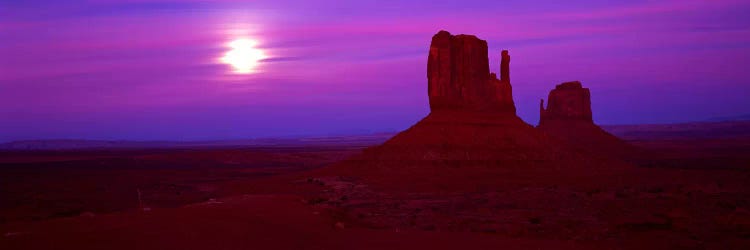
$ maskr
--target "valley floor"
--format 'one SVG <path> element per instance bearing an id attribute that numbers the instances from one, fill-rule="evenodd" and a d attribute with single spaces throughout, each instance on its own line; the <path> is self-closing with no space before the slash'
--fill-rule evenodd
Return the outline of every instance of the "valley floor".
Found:
<path id="1" fill-rule="evenodd" d="M 750 138 L 645 140 L 641 138 L 630 142 L 655 153 L 648 158 L 639 160 L 636 168 L 616 173 L 601 172 L 575 176 L 548 175 L 532 173 L 503 177 L 489 177 L 464 190 L 402 190 L 359 179 L 314 174 L 320 168 L 358 153 L 362 147 L 253 148 L 150 151 L 1 153 L 0 161 L 0 249 L 233 249 L 390 249 L 397 248 L 480 249 L 487 248 L 534 249 L 656 249 L 669 248 L 692 249 L 742 249 L 750 246 Z"/>

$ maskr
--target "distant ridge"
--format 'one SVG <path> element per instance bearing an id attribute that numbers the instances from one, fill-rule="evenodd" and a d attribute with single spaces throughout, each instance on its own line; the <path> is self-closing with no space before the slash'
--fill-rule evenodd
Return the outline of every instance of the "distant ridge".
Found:
<path id="1" fill-rule="evenodd" d="M 731 138 L 750 137 L 750 120 L 746 121 L 701 122 L 666 124 L 648 124 L 626 125 L 603 125 L 602 128 L 615 136 L 628 140 L 657 140 L 680 139 L 698 139 L 721 138 Z"/>
<path id="2" fill-rule="evenodd" d="M 735 121 L 750 121 L 750 114 L 745 114 L 743 115 L 733 116 L 719 117 L 711 118 L 706 120 L 706 121 L 711 122 L 716 122 Z"/>
<path id="3" fill-rule="evenodd" d="M 381 144 L 394 136 L 397 132 L 380 132 L 382 133 L 332 136 L 262 138 L 241 140 L 175 141 L 146 141 L 112 140 L 59 139 L 41 140 L 22 140 L 0 143 L 0 151 L 80 150 L 117 150 L 142 149 L 210 148 L 219 147 L 290 147 L 327 145 L 332 146 L 369 146 Z M 600 127 L 607 132 L 626 140 L 703 138 L 750 137 L 750 116 L 747 120 L 734 119 L 728 120 L 715 118 L 707 121 L 663 124 L 601 125 Z"/>
<path id="4" fill-rule="evenodd" d="M 69 139 L 37 140 L 23 140 L 0 143 L 0 150 L 7 151 L 73 150 L 116 150 L 139 149 L 161 149 L 194 148 L 235 147 L 289 147 L 312 146 L 368 146 L 381 143 L 385 141 L 393 135 L 393 133 L 373 133 L 375 134 L 339 136 L 326 136 L 287 138 L 263 138 L 240 140 L 187 141 L 139 141 L 117 140 L 91 140 Z"/>

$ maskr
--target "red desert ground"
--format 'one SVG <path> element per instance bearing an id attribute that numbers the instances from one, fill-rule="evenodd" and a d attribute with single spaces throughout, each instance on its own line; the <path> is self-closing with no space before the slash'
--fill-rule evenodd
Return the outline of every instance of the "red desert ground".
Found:
<path id="1" fill-rule="evenodd" d="M 499 77 L 489 69 L 487 42 L 471 35 L 453 35 L 443 30 L 433 36 L 427 63 L 429 114 L 413 126 L 397 134 L 344 137 L 192 143 L 143 143 L 76 141 L 28 141 L 3 144 L 0 159 L 0 249 L 666 249 L 749 249 L 750 241 L 750 122 L 734 121 L 663 125 L 599 126 L 593 122 L 589 88 L 576 81 L 554 85 L 540 107 L 540 123 L 534 127 L 517 117 L 510 76 L 510 53 L 502 50 Z"/>

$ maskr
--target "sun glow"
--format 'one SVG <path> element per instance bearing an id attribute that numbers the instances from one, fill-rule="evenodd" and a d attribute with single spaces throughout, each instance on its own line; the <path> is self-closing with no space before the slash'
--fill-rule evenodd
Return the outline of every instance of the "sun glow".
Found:
<path id="1" fill-rule="evenodd" d="M 240 38 L 232 41 L 228 45 L 231 49 L 230 51 L 226 52 L 220 60 L 222 62 L 231 65 L 233 68 L 235 73 L 243 74 L 254 73 L 256 68 L 261 60 L 267 58 L 266 54 L 260 49 L 256 48 L 257 43 L 256 41 L 244 38 Z"/>

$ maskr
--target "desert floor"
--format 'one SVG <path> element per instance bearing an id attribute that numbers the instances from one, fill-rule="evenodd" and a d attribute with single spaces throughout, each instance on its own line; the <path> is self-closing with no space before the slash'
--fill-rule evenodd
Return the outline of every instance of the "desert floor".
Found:
<path id="1" fill-rule="evenodd" d="M 517 172 L 468 180 L 465 188 L 403 189 L 363 179 L 316 174 L 321 168 L 362 151 L 362 146 L 320 145 L 297 147 L 267 147 L 146 150 L 1 152 L 0 160 L 0 249 L 268 249 L 468 248 L 553 249 L 650 248 L 739 249 L 750 246 L 750 137 L 711 138 L 682 136 L 678 138 L 629 138 L 630 142 L 650 152 L 648 157 L 633 161 L 634 168 L 619 172 L 601 171 L 573 175 L 547 174 L 543 171 Z"/>

